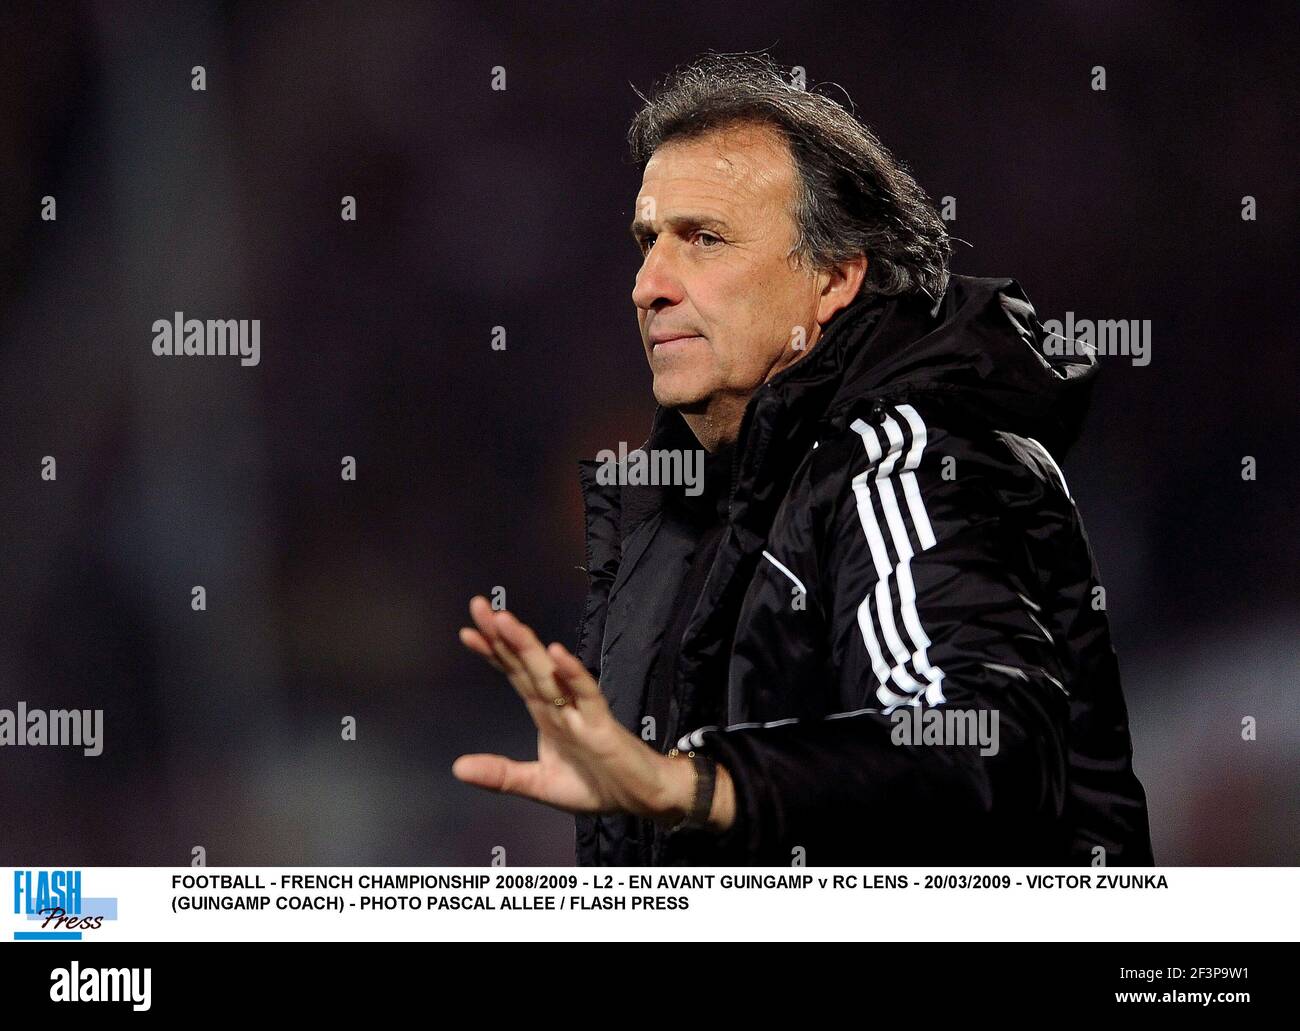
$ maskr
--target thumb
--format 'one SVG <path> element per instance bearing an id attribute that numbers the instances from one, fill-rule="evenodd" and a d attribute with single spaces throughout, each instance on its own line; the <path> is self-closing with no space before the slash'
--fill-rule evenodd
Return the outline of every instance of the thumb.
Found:
<path id="1" fill-rule="evenodd" d="M 454 762 L 452 768 L 453 775 L 463 782 L 496 792 L 512 794 L 540 801 L 538 790 L 539 764 L 535 762 L 519 762 L 500 755 L 482 753 L 462 755 Z"/>

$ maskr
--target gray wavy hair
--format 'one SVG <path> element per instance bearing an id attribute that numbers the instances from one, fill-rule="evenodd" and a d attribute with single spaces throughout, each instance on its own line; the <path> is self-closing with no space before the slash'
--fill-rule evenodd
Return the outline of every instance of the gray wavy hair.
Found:
<path id="1" fill-rule="evenodd" d="M 770 57 L 764 54 L 710 54 L 675 70 L 648 97 L 637 91 L 644 104 L 631 123 L 627 139 L 633 160 L 643 167 L 657 148 L 672 140 L 688 139 L 740 124 L 765 124 L 779 131 L 789 146 L 798 175 L 795 220 L 799 234 L 790 255 L 816 270 L 865 253 L 869 266 L 861 294 L 887 296 L 922 292 L 936 301 L 946 289 L 952 244 L 945 225 L 920 186 L 866 125 L 832 98 L 797 86 Z"/>

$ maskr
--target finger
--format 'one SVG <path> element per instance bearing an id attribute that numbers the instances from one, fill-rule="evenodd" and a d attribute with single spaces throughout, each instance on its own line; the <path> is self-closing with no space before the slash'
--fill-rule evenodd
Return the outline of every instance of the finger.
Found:
<path id="1" fill-rule="evenodd" d="M 540 801 L 540 764 L 536 762 L 519 762 L 500 755 L 479 753 L 460 756 L 452 765 L 453 775 L 463 782 L 499 793 L 505 793 Z"/>
<path id="2" fill-rule="evenodd" d="M 498 616 L 497 626 L 505 642 L 519 658 L 534 684 L 534 689 L 540 697 L 555 704 L 557 699 L 573 701 L 572 693 L 563 685 L 555 682 L 555 664 L 530 627 L 520 621 L 504 609 Z"/>
<path id="3" fill-rule="evenodd" d="M 462 627 L 459 632 L 459 639 L 465 647 L 487 660 L 494 668 L 503 673 L 505 669 L 501 664 L 491 646 L 478 630 L 466 627 Z"/>
<path id="4" fill-rule="evenodd" d="M 509 681 L 528 708 L 530 716 L 540 733 L 552 735 L 573 731 L 573 720 L 564 718 L 563 708 L 573 706 L 573 699 L 567 692 L 556 686 L 552 678 L 539 676 L 543 671 L 536 666 L 530 671 L 520 654 L 503 639 L 503 625 L 513 630 L 524 628 L 540 650 L 540 643 L 518 619 L 505 610 L 497 613 L 482 596 L 476 596 L 471 602 L 470 609 L 483 637 L 500 664 Z M 564 704 L 557 704 L 555 699 L 560 699 Z"/>
<path id="5" fill-rule="evenodd" d="M 532 710 L 536 706 L 540 712 L 543 706 L 552 704 L 549 699 L 542 696 L 535 682 L 512 649 L 502 641 L 498 640 L 492 646 L 508 680 L 519 696 Z"/>
<path id="6" fill-rule="evenodd" d="M 495 621 L 496 612 L 486 598 L 481 595 L 476 595 L 470 600 L 469 609 L 471 617 L 480 633 L 491 644 L 499 640 L 499 634 L 496 628 Z"/>
<path id="7" fill-rule="evenodd" d="M 578 699 L 590 699 L 602 696 L 599 684 L 590 674 L 584 665 L 561 644 L 555 641 L 548 648 L 548 652 L 554 664 L 556 681 L 565 687 Z"/>
<path id="8" fill-rule="evenodd" d="M 517 654 L 502 640 L 499 621 L 504 612 L 499 613 L 493 610 L 487 599 L 480 595 L 470 600 L 470 612 L 481 635 L 500 664 L 509 681 L 521 698 L 527 703 L 535 701 L 550 701 L 550 697 L 542 697 Z"/>

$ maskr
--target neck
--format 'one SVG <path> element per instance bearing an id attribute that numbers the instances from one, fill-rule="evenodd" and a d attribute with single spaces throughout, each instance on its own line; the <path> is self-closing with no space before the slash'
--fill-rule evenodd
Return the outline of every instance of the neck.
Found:
<path id="1" fill-rule="evenodd" d="M 706 407 L 698 409 L 680 408 L 680 414 L 699 442 L 707 451 L 712 452 L 725 445 L 734 443 L 738 437 L 741 423 L 748 399 L 721 398 Z"/>

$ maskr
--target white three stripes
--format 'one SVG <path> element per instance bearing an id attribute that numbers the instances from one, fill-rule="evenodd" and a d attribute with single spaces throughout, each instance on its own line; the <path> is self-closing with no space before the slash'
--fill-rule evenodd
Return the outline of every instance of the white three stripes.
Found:
<path id="1" fill-rule="evenodd" d="M 885 414 L 882 425 L 889 447 L 884 451 L 875 428 L 859 419 L 850 427 L 860 435 L 873 468 L 855 476 L 852 483 L 860 519 L 877 573 L 877 584 L 858 607 L 858 621 L 878 680 L 877 697 L 887 707 L 919 703 L 922 691 L 927 702 L 938 705 L 945 701 L 941 685 L 943 671 L 929 663 L 927 651 L 931 643 L 920 622 L 910 564 L 914 553 L 894 488 L 893 475 L 905 442 L 898 421 Z M 912 442 L 897 477 L 918 542 L 925 551 L 936 543 L 920 493 L 914 470 L 919 466 L 927 439 L 925 424 L 912 406 L 904 404 L 895 409 L 908 425 Z M 873 482 L 898 560 L 892 565 L 870 495 Z M 890 577 L 897 581 L 902 623 L 911 647 L 904 643 L 895 619 Z M 877 620 L 892 662 L 886 656 L 875 631 Z M 925 683 L 918 682 L 907 669 L 908 662 Z M 890 682 L 904 693 L 892 690 Z"/>

